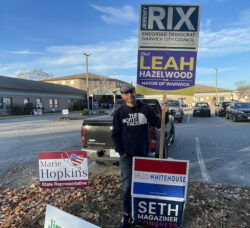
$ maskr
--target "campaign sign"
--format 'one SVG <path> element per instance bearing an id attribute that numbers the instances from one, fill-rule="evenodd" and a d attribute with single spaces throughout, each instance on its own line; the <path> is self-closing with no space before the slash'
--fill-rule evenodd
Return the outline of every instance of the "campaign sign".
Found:
<path id="1" fill-rule="evenodd" d="M 48 204 L 47 204 L 46 208 L 46 212 L 45 219 L 44 228 L 89 228 L 101 228 L 84 220 L 65 212 L 59 209 Z"/>
<path id="2" fill-rule="evenodd" d="M 180 5 L 172 4 L 168 5 L 158 4 L 142 4 L 141 7 L 140 19 L 139 36 L 138 41 L 139 45 L 138 56 L 137 83 L 136 90 L 137 94 L 152 95 L 158 94 L 163 95 L 193 95 L 195 90 L 195 74 L 199 35 L 200 11 L 200 5 Z"/>
<path id="3" fill-rule="evenodd" d="M 172 91 L 177 91 L 185 89 L 192 87 L 194 88 L 195 82 L 196 66 L 196 62 L 197 52 L 191 51 L 175 51 L 151 50 L 145 51 L 139 51 L 138 54 L 137 84 L 148 89 L 150 88 L 152 93 L 160 93 L 162 94 L 167 91 L 168 95 Z"/>
<path id="4" fill-rule="evenodd" d="M 139 48 L 157 48 L 161 49 L 172 48 L 190 49 L 197 50 L 198 46 L 199 31 L 200 11 L 200 5 L 173 5 L 151 4 L 142 4 L 141 7 L 140 19 L 139 38 Z"/>
<path id="5" fill-rule="evenodd" d="M 141 196 L 158 198 L 162 198 L 170 200 L 181 201 L 185 201 L 188 181 L 188 169 L 189 163 L 188 161 L 174 160 L 159 159 L 134 157 L 133 164 L 132 189 L 132 196 Z"/>
<path id="6" fill-rule="evenodd" d="M 88 184 L 88 168 L 87 153 L 84 151 L 71 151 L 67 152 L 43 152 L 39 153 L 39 169 L 40 187 L 46 188 L 69 187 L 86 187 Z"/>
<path id="7" fill-rule="evenodd" d="M 161 227 L 176 228 L 181 226 L 182 215 L 184 206 L 184 202 L 177 202 L 161 199 L 144 198 L 138 197 L 133 197 L 133 216 L 135 224 L 148 226 L 153 227 Z"/>
<path id="8" fill-rule="evenodd" d="M 134 157 L 133 162 L 132 185 L 131 193 L 132 193 L 132 212 L 136 224 L 147 225 L 154 227 L 180 227 L 182 215 L 187 192 L 189 162 L 181 160 L 172 160 Z"/>

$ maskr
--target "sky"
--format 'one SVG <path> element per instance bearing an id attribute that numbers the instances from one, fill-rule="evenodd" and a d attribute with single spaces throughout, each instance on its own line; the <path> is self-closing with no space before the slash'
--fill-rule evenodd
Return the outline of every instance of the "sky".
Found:
<path id="1" fill-rule="evenodd" d="M 211 86 L 216 86 L 216 72 L 214 68 L 218 68 L 218 87 L 230 89 L 236 89 L 236 82 L 245 81 L 250 82 L 250 0 L 244 0 L 237 1 L 231 0 L 201 0 L 197 1 L 189 0 L 161 1 L 113 0 L 0 0 L 0 75 L 16 77 L 19 72 L 35 69 L 40 69 L 56 77 L 85 73 L 86 67 L 84 53 L 91 54 L 88 59 L 89 72 L 122 80 L 128 82 L 136 82 L 138 44 L 139 14 L 140 4 L 145 3 L 178 4 L 200 4 L 202 8 L 201 14 L 199 43 L 196 78 L 196 83 Z"/>

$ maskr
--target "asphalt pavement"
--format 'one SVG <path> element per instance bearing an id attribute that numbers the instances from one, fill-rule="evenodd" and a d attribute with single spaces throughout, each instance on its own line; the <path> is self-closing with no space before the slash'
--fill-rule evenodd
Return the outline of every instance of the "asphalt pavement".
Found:
<path id="1" fill-rule="evenodd" d="M 202 181 L 210 183 L 215 183 L 245 186 L 250 186 L 250 122 L 233 122 L 223 117 L 218 117 L 214 115 L 211 117 L 192 117 L 191 112 L 185 114 L 185 117 L 183 123 L 176 123 L 176 139 L 174 144 L 170 150 L 170 157 L 177 159 L 190 161 L 189 178 L 192 181 Z"/>
<path id="2" fill-rule="evenodd" d="M 243 186 L 250 186 L 250 122 L 233 122 L 222 117 L 213 116 L 211 117 L 192 117 L 191 113 L 186 111 L 183 123 L 176 122 L 176 135 L 175 142 L 171 147 L 169 152 L 171 158 L 190 161 L 189 178 L 190 181 L 202 181 L 210 183 L 216 183 Z M 4 119 L 0 119 L 0 186 L 6 181 L 19 185 L 31 182 L 33 178 L 38 178 L 38 153 L 46 151 L 58 151 L 81 150 L 81 142 L 80 131 L 82 120 L 71 120 L 57 121 L 63 115 L 59 114 L 57 115 L 47 115 Z M 91 164 L 90 168 L 103 173 L 102 168 Z M 110 175 L 113 168 L 109 168 Z"/>

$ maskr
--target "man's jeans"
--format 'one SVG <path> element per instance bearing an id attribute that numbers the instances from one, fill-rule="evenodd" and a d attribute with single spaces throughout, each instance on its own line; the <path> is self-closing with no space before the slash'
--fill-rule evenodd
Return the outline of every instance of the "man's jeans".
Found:
<path id="1" fill-rule="evenodd" d="M 131 203 L 132 205 L 131 196 L 131 191 L 132 173 L 132 164 L 133 158 L 131 157 L 126 157 L 124 158 L 120 158 L 121 177 L 122 181 L 122 200 L 123 200 L 122 204 L 123 208 L 123 212 L 126 214 L 131 215 Z"/>

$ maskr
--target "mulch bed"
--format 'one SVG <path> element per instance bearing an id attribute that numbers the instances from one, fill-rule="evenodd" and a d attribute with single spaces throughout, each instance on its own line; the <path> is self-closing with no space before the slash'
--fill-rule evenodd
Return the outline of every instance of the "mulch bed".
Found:
<path id="1" fill-rule="evenodd" d="M 118 228 L 121 215 L 121 198 L 120 191 L 121 185 L 119 177 L 115 176 L 97 176 L 92 179 L 92 183 L 87 188 L 41 189 L 37 180 L 29 186 L 20 187 L 15 189 L 9 188 L 0 190 L 0 227 L 3 228 L 27 228 L 41 228 L 44 224 L 46 204 L 50 204 L 69 213 L 84 219 L 103 228 Z M 188 189 L 188 197 L 183 218 L 183 227 L 193 228 L 197 227 L 226 228 L 250 227 L 250 187 L 239 187 L 219 185 L 215 185 L 199 182 L 190 182 Z"/>

